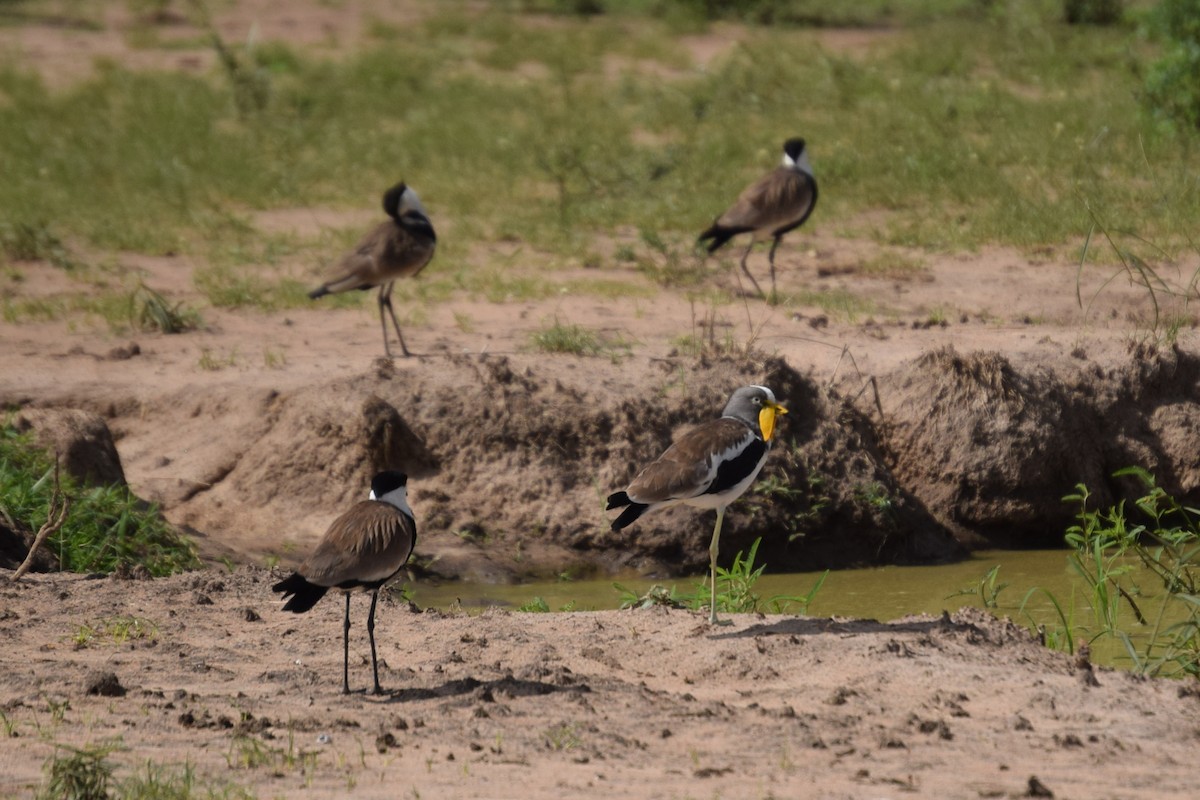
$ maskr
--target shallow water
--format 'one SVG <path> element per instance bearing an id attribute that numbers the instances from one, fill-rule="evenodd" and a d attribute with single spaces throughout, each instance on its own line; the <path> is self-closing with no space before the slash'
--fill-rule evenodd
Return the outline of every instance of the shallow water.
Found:
<path id="1" fill-rule="evenodd" d="M 808 615 L 865 618 L 887 621 L 913 614 L 938 614 L 965 606 L 986 607 L 990 602 L 993 612 L 1031 628 L 1043 625 L 1052 636 L 1066 626 L 1048 595 L 1053 595 L 1073 628 L 1095 629 L 1088 588 L 1069 563 L 1069 550 L 981 551 L 963 562 L 932 566 L 891 566 L 830 572 L 807 610 Z M 449 583 L 438 586 L 422 583 L 408 584 L 417 606 L 477 611 L 490 606 L 518 608 L 540 597 L 551 611 L 617 609 L 628 595 L 614 588 L 614 582 L 640 595 L 656 584 L 686 595 L 696 591 L 705 575 L 655 581 L 632 575 L 580 581 L 551 581 L 512 585 Z M 753 589 L 763 600 L 806 594 L 820 577 L 820 573 L 764 574 Z M 1100 639 L 1091 646 L 1094 661 L 1128 667 L 1130 661 L 1119 644 Z M 1132 581 L 1140 584 L 1149 596 L 1141 598 L 1144 611 L 1157 610 L 1161 586 L 1150 574 L 1135 574 Z M 1121 604 L 1122 626 L 1135 633 L 1146 628 L 1137 624 L 1127 604 Z M 993 597 L 979 586 L 990 569 L 1000 566 L 993 587 L 1000 587 Z M 785 613 L 801 613 L 803 609 L 793 605 L 782 608 Z M 775 611 L 768 601 L 759 607 L 766 612 Z"/>

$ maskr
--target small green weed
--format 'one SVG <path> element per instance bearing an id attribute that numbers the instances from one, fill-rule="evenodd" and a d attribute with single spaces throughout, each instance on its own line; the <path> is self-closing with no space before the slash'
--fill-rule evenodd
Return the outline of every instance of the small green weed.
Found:
<path id="1" fill-rule="evenodd" d="M 544 739 L 548 748 L 555 751 L 568 751 L 573 750 L 581 746 L 583 742 L 580 733 L 580 726 L 575 723 L 562 722 L 544 731 Z"/>
<path id="2" fill-rule="evenodd" d="M 732 613 L 745 613 L 763 611 L 769 613 L 791 613 L 792 607 L 797 607 L 799 613 L 805 613 L 828 576 L 827 569 L 805 595 L 777 595 L 767 598 L 761 597 L 755 590 L 755 585 L 765 570 L 766 564 L 755 566 L 756 555 L 761 542 L 760 537 L 755 539 L 748 551 L 739 551 L 728 568 L 717 567 L 717 610 Z M 693 608 L 699 609 L 708 607 L 710 593 L 704 584 L 698 584 L 695 593 L 690 599 Z"/>
<path id="3" fill-rule="evenodd" d="M 118 616 L 100 620 L 96 625 L 81 624 L 73 638 L 77 645 L 86 646 L 100 639 L 119 645 L 136 640 L 152 640 L 158 637 L 158 629 L 156 624 L 145 618 L 134 616 Z"/>
<path id="4" fill-rule="evenodd" d="M 827 578 L 828 570 L 821 575 L 807 593 L 800 595 L 780 595 L 764 598 L 755 591 L 755 586 L 765 570 L 766 564 L 754 566 L 761 540 L 759 536 L 747 551 L 739 551 L 728 568 L 717 567 L 717 585 L 716 602 L 718 612 L 735 613 L 761 612 L 766 613 L 805 613 Z M 695 584 L 693 593 L 679 593 L 675 587 L 667 588 L 655 585 L 642 595 L 618 583 L 614 583 L 613 588 L 621 595 L 620 608 L 644 608 L 656 605 L 697 610 L 707 609 L 710 603 L 711 591 L 706 581 Z"/>
<path id="5" fill-rule="evenodd" d="M 615 339 L 611 339 L 577 324 L 563 324 L 556 319 L 553 325 L 535 332 L 531 336 L 531 345 L 540 352 L 568 354 L 582 356 L 594 356 L 607 355 L 614 360 L 631 349 L 628 344 Z"/>
<path id="6" fill-rule="evenodd" d="M 978 596 L 984 608 L 995 610 L 999 607 L 999 596 L 1009 584 L 997 581 L 1001 565 L 997 564 L 987 571 L 975 586 L 965 587 L 949 595 L 946 599 L 964 596 Z"/>
<path id="7" fill-rule="evenodd" d="M 198 312 L 185 307 L 182 301 L 174 304 L 169 303 L 163 296 L 140 281 L 138 286 L 132 293 L 129 300 L 129 321 L 136 330 L 156 330 L 166 334 L 182 333 L 199 327 L 200 319 Z"/>
<path id="8" fill-rule="evenodd" d="M 107 800 L 110 796 L 110 786 L 113 774 L 113 766 L 107 757 L 117 748 L 113 745 L 107 745 L 79 748 L 57 744 L 54 754 L 43 766 L 47 776 L 45 784 L 37 796 L 39 800 Z"/>
<path id="9" fill-rule="evenodd" d="M 205 371 L 218 371 L 229 367 L 233 367 L 237 366 L 238 360 L 238 355 L 237 348 L 233 348 L 224 356 L 216 354 L 211 350 L 207 348 L 202 348 L 200 356 L 197 363 L 198 368 Z"/>

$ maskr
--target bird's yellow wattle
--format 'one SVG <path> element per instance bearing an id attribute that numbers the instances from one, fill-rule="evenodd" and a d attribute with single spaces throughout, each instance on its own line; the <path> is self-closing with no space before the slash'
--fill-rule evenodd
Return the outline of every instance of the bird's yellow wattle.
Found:
<path id="1" fill-rule="evenodd" d="M 759 423 L 764 441 L 770 441 L 772 437 L 775 425 L 776 409 L 771 406 L 765 406 L 760 410 L 759 417 Z"/>

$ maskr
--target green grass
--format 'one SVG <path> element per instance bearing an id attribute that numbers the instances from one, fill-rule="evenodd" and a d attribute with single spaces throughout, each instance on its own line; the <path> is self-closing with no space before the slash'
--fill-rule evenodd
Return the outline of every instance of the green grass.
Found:
<path id="1" fill-rule="evenodd" d="M 78 748 L 60 744 L 45 765 L 46 779 L 36 796 L 37 800 L 253 800 L 254 794 L 243 788 L 218 778 L 198 776 L 192 764 L 168 765 L 148 762 L 124 778 L 115 777 L 119 767 L 108 757 L 122 748 L 115 742 Z"/>
<path id="2" fill-rule="evenodd" d="M 614 359 L 629 352 L 630 348 L 629 344 L 621 340 L 606 336 L 576 324 L 564 324 L 556 319 L 552 324 L 530 335 L 531 346 L 540 352 L 567 354 L 583 356 L 607 356 Z"/>
<path id="3" fill-rule="evenodd" d="M 888 47 L 858 57 L 821 49 L 816 28 L 750 28 L 743 42 L 702 72 L 692 71 L 669 23 L 622 13 L 542 27 L 503 10 L 468 14 L 452 10 L 426 21 L 398 50 L 390 40 L 337 61 L 316 60 L 276 42 L 242 55 L 271 85 L 261 112 L 239 115 L 233 82 L 222 73 L 205 76 L 104 67 L 93 81 L 53 92 L 13 61 L 0 69 L 0 218 L 8 230 L 44 230 L 111 250 L 213 252 L 236 264 L 259 261 L 261 254 L 229 247 L 245 236 L 227 224 L 228 210 L 321 205 L 357 207 L 402 176 L 419 188 L 435 220 L 455 220 L 455 237 L 465 241 L 514 238 L 556 251 L 576 248 L 579 239 L 652 220 L 654 230 L 694 234 L 746 183 L 776 162 L 781 139 L 795 132 L 808 137 L 823 195 L 812 225 L 860 229 L 887 242 L 941 249 L 972 248 L 991 241 L 1022 246 L 1077 239 L 1088 227 L 1084 201 L 1146 234 L 1174 235 L 1197 214 L 1200 199 L 1187 180 L 1199 158 L 1192 133 L 1164 130 L 1137 107 L 1139 72 L 1148 48 L 1129 27 L 1096 28 L 1064 25 L 1059 3 L 1025 1 L 993 7 L 933 1 L 914 5 L 925 13 L 893 13 L 881 2 L 856 11 L 864 23 L 883 18 L 902 23 Z M 798 19 L 843 24 L 816 3 L 784 3 Z M 854 222 L 864 211 L 887 211 L 883 225 Z M 629 68 L 636 63 L 658 64 L 652 73 Z"/>
<path id="4" fill-rule="evenodd" d="M 64 472 L 61 476 L 63 492 L 74 499 L 64 525 L 46 541 L 59 558 L 63 570 L 75 572 L 110 572 L 121 566 L 144 565 L 151 575 L 159 576 L 199 567 L 200 563 L 193 545 L 167 522 L 155 507 L 141 502 L 124 486 L 81 487 Z M 46 520 L 53 486 L 54 461 L 25 434 L 19 433 L 8 423 L 0 427 L 0 501 L 7 514 L 35 532 Z"/>

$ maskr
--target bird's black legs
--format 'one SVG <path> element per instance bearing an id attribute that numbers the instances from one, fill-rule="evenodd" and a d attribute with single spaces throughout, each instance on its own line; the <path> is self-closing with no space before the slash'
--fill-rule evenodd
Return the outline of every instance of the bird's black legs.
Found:
<path id="1" fill-rule="evenodd" d="M 374 632 L 375 626 L 375 613 L 378 596 L 378 588 L 372 592 L 372 596 L 367 626 L 370 641 L 374 684 L 373 693 L 377 695 L 382 693 L 379 679 Z"/>
<path id="2" fill-rule="evenodd" d="M 343 687 L 342 694 L 350 694 L 348 680 L 348 653 L 349 633 L 351 625 L 350 620 L 350 594 L 348 591 L 345 595 L 346 602 L 345 605 L 345 614 L 343 630 L 344 652 Z"/>
<path id="3" fill-rule="evenodd" d="M 771 295 L 773 300 L 776 296 L 776 286 L 774 260 L 776 248 L 777 248 L 781 237 L 776 236 L 774 239 L 769 254 L 770 272 L 772 291 Z"/>
<path id="4" fill-rule="evenodd" d="M 717 556 L 719 549 L 719 541 L 725 508 L 720 506 L 717 510 L 717 517 L 709 549 L 710 561 L 711 595 L 710 600 L 710 624 L 722 624 L 717 618 L 716 587 Z"/>
<path id="5" fill-rule="evenodd" d="M 411 355 L 406 346 L 391 302 L 391 295 L 394 284 L 390 282 L 381 287 L 379 297 L 381 325 L 383 329 L 385 352 L 388 358 L 391 358 L 388 342 L 388 337 L 384 312 L 385 307 L 390 316 L 402 348 L 403 355 L 407 358 Z"/>
<path id="6" fill-rule="evenodd" d="M 765 295 L 756 281 L 748 269 L 747 264 L 747 259 L 755 242 L 752 237 L 750 243 L 744 253 L 740 262 L 741 268 L 743 272 L 749 279 L 760 296 L 765 298 Z"/>

